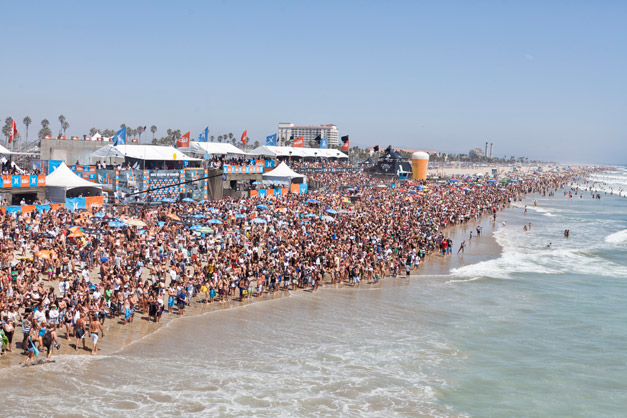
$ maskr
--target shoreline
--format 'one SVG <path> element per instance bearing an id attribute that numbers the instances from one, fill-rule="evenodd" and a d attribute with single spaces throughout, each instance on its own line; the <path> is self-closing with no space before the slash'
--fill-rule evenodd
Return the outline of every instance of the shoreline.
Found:
<path id="1" fill-rule="evenodd" d="M 51 361 L 61 358 L 66 359 L 77 355 L 88 356 L 95 359 L 119 353 L 128 347 L 165 328 L 178 319 L 200 316 L 214 312 L 246 307 L 256 303 L 262 303 L 285 298 L 304 292 L 311 292 L 310 288 L 304 288 L 293 291 L 276 290 L 273 294 L 265 293 L 260 297 L 253 297 L 242 302 L 233 297 L 224 303 L 214 302 L 206 305 L 196 296 L 185 309 L 185 315 L 180 316 L 175 312 L 170 316 L 165 309 L 160 323 L 148 321 L 148 315 L 137 311 L 132 324 L 123 325 L 122 318 L 107 318 L 103 326 L 106 335 L 98 340 L 99 350 L 95 355 L 91 354 L 91 339 L 86 335 L 87 348 L 75 350 L 74 345 L 76 341 L 75 337 L 65 338 L 66 332 L 64 327 L 57 329 L 57 336 L 61 349 L 53 351 Z M 489 214 L 478 219 L 450 226 L 444 229 L 444 235 L 453 240 L 453 253 L 445 256 L 435 252 L 428 254 L 417 270 L 412 270 L 408 279 L 417 279 L 428 276 L 448 276 L 452 269 L 466 265 L 473 264 L 498 257 L 502 250 L 493 235 L 497 225 Z M 13 353 L 6 353 L 0 357 L 0 369 L 20 367 L 26 358 L 16 346 L 21 337 L 20 329 L 16 329 Z M 396 277 L 386 276 L 376 284 L 363 283 L 358 287 L 342 284 L 333 286 L 326 280 L 321 284 L 320 289 L 328 290 L 341 289 L 352 289 L 357 290 L 381 288 L 384 282 L 406 278 L 405 271 L 400 271 Z M 480 238 L 468 239 L 470 230 L 475 231 L 477 226 L 484 228 Z M 45 352 L 34 360 L 34 364 L 46 364 Z M 462 254 L 456 254 L 460 243 L 466 240 L 466 251 Z M 498 213 L 497 217 L 514 208 L 510 205 Z"/>

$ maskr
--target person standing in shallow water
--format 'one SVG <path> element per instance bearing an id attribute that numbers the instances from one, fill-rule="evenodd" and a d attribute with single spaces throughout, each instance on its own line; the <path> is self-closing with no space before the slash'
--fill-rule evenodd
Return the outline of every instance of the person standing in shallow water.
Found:
<path id="1" fill-rule="evenodd" d="M 99 337 L 99 332 L 101 332 L 104 338 L 104 332 L 101 324 L 97 319 L 95 314 L 92 314 L 89 325 L 89 330 L 93 345 L 91 353 L 93 355 L 99 350 L 97 346 L 98 341 Z"/>
<path id="2" fill-rule="evenodd" d="M 85 319 L 81 316 L 77 319 L 76 324 L 76 330 L 75 328 L 76 340 L 75 351 L 78 351 L 79 345 L 79 343 L 82 339 L 82 343 L 83 349 L 87 349 L 85 341 Z"/>

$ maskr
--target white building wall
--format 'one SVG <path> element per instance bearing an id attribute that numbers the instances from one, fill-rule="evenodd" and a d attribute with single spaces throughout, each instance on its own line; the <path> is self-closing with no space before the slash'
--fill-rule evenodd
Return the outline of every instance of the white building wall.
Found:
<path id="1" fill-rule="evenodd" d="M 339 140 L 339 136 L 337 128 L 335 125 L 331 124 L 316 126 L 298 126 L 292 123 L 278 123 L 278 145 L 283 145 L 290 146 L 294 144 L 290 139 L 293 135 L 293 139 L 303 136 L 305 147 L 318 147 L 318 143 L 313 140 L 319 135 L 323 138 L 327 138 L 329 147 L 337 147 Z"/>

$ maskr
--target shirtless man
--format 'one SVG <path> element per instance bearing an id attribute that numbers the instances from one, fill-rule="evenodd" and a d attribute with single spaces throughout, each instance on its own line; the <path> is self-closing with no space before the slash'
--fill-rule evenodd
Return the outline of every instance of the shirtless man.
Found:
<path id="1" fill-rule="evenodd" d="M 173 286 L 171 281 L 171 283 L 168 289 L 168 314 L 172 314 L 174 305 L 176 300 L 176 290 Z"/>
<path id="2" fill-rule="evenodd" d="M 89 329 L 93 345 L 91 353 L 93 356 L 98 350 L 97 345 L 99 337 L 98 331 L 102 332 L 102 337 L 104 337 L 104 331 L 101 324 L 97 319 L 95 313 L 91 318 L 89 326 Z M 83 343 L 84 345 L 84 338 Z"/>
<path id="3" fill-rule="evenodd" d="M 75 351 L 77 351 L 79 346 L 79 341 L 82 340 L 83 349 L 87 349 L 85 341 L 85 319 L 81 316 L 77 319 L 76 323 L 76 327 L 75 331 L 76 339 Z"/>

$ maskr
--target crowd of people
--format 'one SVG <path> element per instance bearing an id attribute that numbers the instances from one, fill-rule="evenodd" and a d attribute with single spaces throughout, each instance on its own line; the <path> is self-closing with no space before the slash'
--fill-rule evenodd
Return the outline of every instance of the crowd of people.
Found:
<path id="1" fill-rule="evenodd" d="M 131 326 L 138 311 L 149 321 L 160 322 L 164 315 L 183 315 L 190 304 L 218 304 L 233 300 L 245 301 L 265 295 L 302 289 L 317 290 L 321 285 L 356 286 L 416 270 L 430 252 L 451 253 L 453 244 L 445 228 L 487 215 L 494 216 L 511 202 L 527 193 L 557 190 L 581 172 L 547 173 L 514 183 L 493 185 L 484 183 L 463 185 L 415 184 L 394 184 L 363 174 L 342 173 L 313 175 L 316 181 L 326 182 L 328 186 L 307 194 L 291 194 L 278 198 L 254 198 L 167 204 L 156 208 L 136 205 L 107 206 L 95 214 L 85 211 L 35 211 L 14 216 L 0 212 L 0 320 L 3 352 L 16 352 L 18 343 L 29 365 L 38 352 L 45 350 L 49 357 L 62 338 L 72 342 L 72 350 L 88 349 L 92 354 L 98 352 L 98 343 L 108 326 Z"/>

